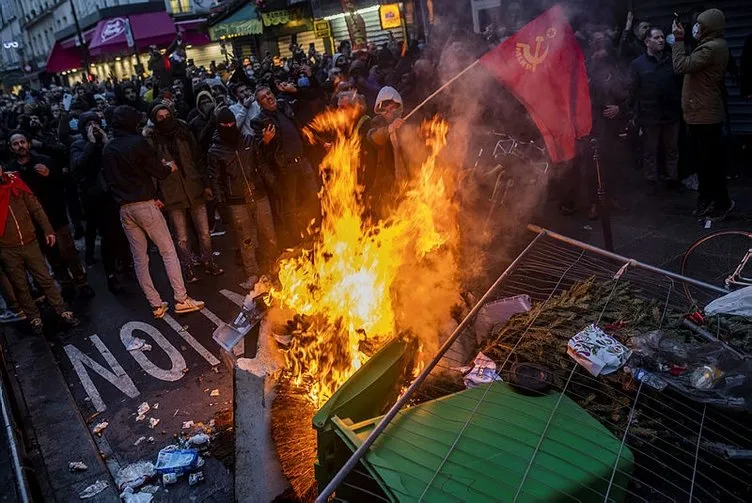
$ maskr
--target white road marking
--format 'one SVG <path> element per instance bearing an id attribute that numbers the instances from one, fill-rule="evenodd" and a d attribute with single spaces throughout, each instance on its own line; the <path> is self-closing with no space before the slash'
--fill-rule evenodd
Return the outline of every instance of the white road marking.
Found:
<path id="1" fill-rule="evenodd" d="M 136 398 L 140 393 L 134 383 L 97 335 L 93 335 L 89 338 L 113 371 L 105 368 L 71 344 L 66 345 L 64 349 L 70 360 L 85 390 L 97 412 L 103 412 L 106 408 L 101 396 L 88 373 L 85 367 L 91 369 L 116 387 L 129 398 Z"/>
<path id="2" fill-rule="evenodd" d="M 241 295 L 233 291 L 223 289 L 219 292 L 227 298 L 232 302 L 241 308 L 242 306 L 246 295 Z"/>
<path id="3" fill-rule="evenodd" d="M 170 315 L 166 314 L 164 318 L 168 325 L 172 328 L 197 352 L 212 366 L 216 366 L 221 362 L 186 330 Z"/>
<path id="4" fill-rule="evenodd" d="M 216 326 L 218 327 L 224 325 L 224 322 L 217 316 L 211 311 L 207 308 L 204 308 L 199 311 Z"/>
<path id="5" fill-rule="evenodd" d="M 124 324 L 120 331 L 120 337 L 125 347 L 127 343 L 132 337 L 135 330 L 139 330 L 147 334 L 153 339 L 156 344 L 162 348 L 171 360 L 171 368 L 167 370 L 157 366 L 147 357 L 145 352 L 141 350 L 130 351 L 130 354 L 142 368 L 145 371 L 154 377 L 161 380 L 171 382 L 181 379 L 184 375 L 183 371 L 186 367 L 186 362 L 179 350 L 168 341 L 161 333 L 158 329 L 146 323 L 138 321 L 132 321 Z"/>

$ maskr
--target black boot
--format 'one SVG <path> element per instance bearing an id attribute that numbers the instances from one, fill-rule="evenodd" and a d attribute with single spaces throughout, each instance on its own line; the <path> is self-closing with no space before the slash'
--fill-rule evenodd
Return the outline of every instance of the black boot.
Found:
<path id="1" fill-rule="evenodd" d="M 112 275 L 108 276 L 107 281 L 109 291 L 115 295 L 124 293 L 125 291 L 116 275 Z"/>

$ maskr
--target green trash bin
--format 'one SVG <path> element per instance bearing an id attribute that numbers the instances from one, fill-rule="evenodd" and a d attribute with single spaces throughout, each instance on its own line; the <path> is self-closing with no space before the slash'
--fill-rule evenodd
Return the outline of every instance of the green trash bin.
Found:
<path id="1" fill-rule="evenodd" d="M 391 501 L 412 502 L 421 499 L 426 502 L 462 501 L 473 502 L 603 501 L 607 492 L 609 501 L 624 501 L 635 460 L 631 451 L 599 422 L 569 398 L 558 393 L 541 396 L 520 395 L 504 383 L 497 382 L 450 395 L 401 411 L 369 450 L 362 464 L 378 485 L 383 496 Z M 381 416 L 357 423 L 334 416 L 332 422 L 340 439 L 353 452 L 381 420 Z M 344 500 L 357 501 L 353 485 L 366 483 L 361 476 L 359 481 L 337 492 Z"/>

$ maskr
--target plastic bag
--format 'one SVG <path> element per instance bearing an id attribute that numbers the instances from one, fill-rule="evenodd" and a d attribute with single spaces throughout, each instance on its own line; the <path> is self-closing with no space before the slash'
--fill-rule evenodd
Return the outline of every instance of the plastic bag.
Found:
<path id="1" fill-rule="evenodd" d="M 705 313 L 708 315 L 723 314 L 734 315 L 752 318 L 752 286 L 737 290 L 715 300 L 708 304 L 705 309 Z"/>
<path id="2" fill-rule="evenodd" d="M 632 352 L 618 341 L 607 334 L 594 324 L 589 326 L 571 338 L 568 343 L 567 353 L 594 376 L 609 374 L 619 369 L 627 360 Z"/>
<path id="3" fill-rule="evenodd" d="M 155 467 L 150 461 L 140 461 L 121 468 L 116 475 L 116 482 L 119 490 L 123 490 L 128 487 L 135 489 L 145 484 L 150 479 L 155 476 Z"/>
<path id="4" fill-rule="evenodd" d="M 507 322 L 510 318 L 516 314 L 527 312 L 531 310 L 532 306 L 530 297 L 525 294 L 502 299 L 485 304 L 478 312 L 475 323 L 475 328 L 476 340 L 479 344 L 486 339 L 494 328 Z"/>

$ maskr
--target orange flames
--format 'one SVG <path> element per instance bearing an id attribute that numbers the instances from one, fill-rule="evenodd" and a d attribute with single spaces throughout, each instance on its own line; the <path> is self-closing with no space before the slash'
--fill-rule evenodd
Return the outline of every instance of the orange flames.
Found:
<path id="1" fill-rule="evenodd" d="M 279 265 L 279 286 L 271 290 L 271 296 L 279 306 L 305 316 L 310 325 L 294 336 L 290 350 L 286 353 L 287 367 L 297 385 L 305 384 L 310 399 L 318 408 L 379 348 L 398 333 L 408 333 L 423 338 L 430 335 L 436 338 L 439 324 L 456 297 L 454 248 L 457 240 L 456 207 L 452 199 L 451 178 L 448 171 L 439 169 L 436 159 L 446 143 L 448 127 L 444 121 L 436 119 L 421 125 L 421 133 L 426 137 L 427 157 L 415 174 L 400 187 L 399 203 L 386 222 L 371 222 L 364 215 L 363 188 L 358 182 L 360 139 L 354 131 L 358 116 L 356 109 L 328 111 L 317 117 L 306 131 L 309 138 L 334 136 L 330 148 L 320 167 L 324 184 L 320 194 L 323 215 L 312 249 L 302 251 L 295 257 L 282 260 Z M 422 273 L 432 276 L 422 280 Z"/>

